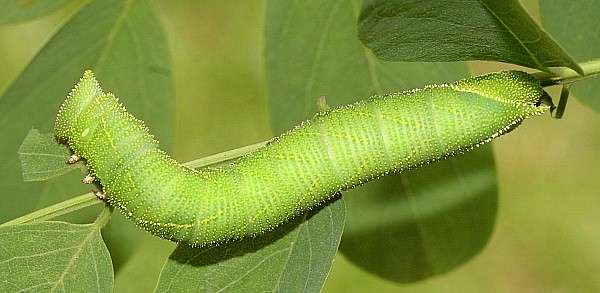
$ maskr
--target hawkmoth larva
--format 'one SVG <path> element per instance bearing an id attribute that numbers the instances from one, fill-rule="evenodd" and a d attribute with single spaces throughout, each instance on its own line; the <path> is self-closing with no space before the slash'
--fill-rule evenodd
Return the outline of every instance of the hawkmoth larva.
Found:
<path id="1" fill-rule="evenodd" d="M 87 71 L 63 104 L 58 114 L 55 126 L 55 135 L 67 142 L 75 154 L 86 159 L 89 170 L 100 183 L 107 200 L 143 228 L 160 237 L 177 241 L 185 241 L 193 245 L 205 245 L 262 233 L 332 197 L 335 193 L 351 188 L 388 173 L 405 170 L 467 151 L 513 129 L 525 118 L 548 110 L 552 105 L 537 79 L 523 72 L 506 71 L 465 79 L 448 85 L 436 85 L 401 93 L 381 96 L 321 113 L 271 141 L 265 146 L 227 166 L 197 170 L 191 170 L 179 164 L 161 150 L 142 122 L 130 115 L 113 95 L 103 93 L 91 71 Z"/>

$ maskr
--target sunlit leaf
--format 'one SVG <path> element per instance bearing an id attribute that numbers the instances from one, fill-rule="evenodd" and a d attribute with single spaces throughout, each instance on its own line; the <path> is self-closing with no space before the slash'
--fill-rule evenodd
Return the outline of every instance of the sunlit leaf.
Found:
<path id="1" fill-rule="evenodd" d="M 92 224 L 84 225 L 77 225 L 60 222 L 39 222 L 37 223 L 0 227 L 0 279 L 0 292 L 112 292 L 113 278 L 113 270 L 110 256 L 102 240 L 99 228 Z"/>
<path id="2" fill-rule="evenodd" d="M 319 292 L 330 269 L 333 257 L 337 250 L 343 228 L 344 208 L 343 201 L 339 200 L 322 208 L 316 209 L 266 234 L 213 247 L 193 248 L 184 243 L 180 244 L 164 267 L 156 292 L 187 292 L 191 290 L 197 292 L 298 292 Z"/>
<path id="3" fill-rule="evenodd" d="M 36 129 L 31 129 L 19 149 L 19 155 L 21 162 L 22 173 L 24 181 L 38 181 L 45 180 L 59 176 L 72 170 L 78 168 L 82 168 L 83 164 L 80 162 L 76 164 L 65 164 L 71 153 L 65 144 L 59 144 L 53 133 L 47 134 L 40 134 Z"/>
<path id="4" fill-rule="evenodd" d="M 408 1 L 366 0 L 363 5 L 360 20 L 360 38 L 381 60 L 394 61 L 464 61 L 475 60 L 498 61 L 512 63 L 545 71 L 550 67 L 568 67 L 581 73 L 582 71 L 575 61 L 538 26 L 516 0 L 458 0 Z"/>

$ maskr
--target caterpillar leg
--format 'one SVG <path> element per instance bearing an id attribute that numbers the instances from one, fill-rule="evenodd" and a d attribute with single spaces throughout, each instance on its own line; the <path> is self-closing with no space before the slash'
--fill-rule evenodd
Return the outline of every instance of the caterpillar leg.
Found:
<path id="1" fill-rule="evenodd" d="M 86 175 L 82 180 L 82 182 L 85 184 L 92 184 L 95 180 L 96 178 L 90 174 Z"/>
<path id="2" fill-rule="evenodd" d="M 100 200 L 105 201 L 109 198 L 108 197 L 102 190 L 93 190 L 94 195 L 96 195 Z"/>
<path id="3" fill-rule="evenodd" d="M 80 160 L 82 158 L 76 154 L 72 154 L 69 158 L 67 162 L 69 164 L 73 164 Z"/>

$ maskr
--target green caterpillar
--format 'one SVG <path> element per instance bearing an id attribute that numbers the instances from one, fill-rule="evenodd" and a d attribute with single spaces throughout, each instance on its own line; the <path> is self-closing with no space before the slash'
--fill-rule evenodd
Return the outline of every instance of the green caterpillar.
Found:
<path id="1" fill-rule="evenodd" d="M 381 96 L 321 113 L 271 141 L 265 146 L 225 167 L 193 170 L 179 164 L 161 150 L 142 122 L 131 116 L 113 95 L 103 93 L 92 72 L 88 70 L 60 108 L 55 125 L 55 132 L 58 138 L 66 142 L 76 156 L 85 158 L 92 177 L 86 177 L 85 181 L 99 180 L 109 203 L 117 207 L 140 226 L 159 237 L 201 246 L 262 233 L 305 211 L 328 200 L 335 194 L 389 173 L 403 171 L 467 151 L 513 129 L 527 117 L 542 113 L 551 108 L 551 101 L 536 78 L 523 72 L 507 71 L 469 78 L 447 85 L 435 85 L 403 93 Z"/>

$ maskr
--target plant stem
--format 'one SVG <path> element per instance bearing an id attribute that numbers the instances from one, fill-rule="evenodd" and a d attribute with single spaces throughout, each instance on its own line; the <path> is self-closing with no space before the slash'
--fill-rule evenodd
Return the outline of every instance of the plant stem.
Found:
<path id="1" fill-rule="evenodd" d="M 1 224 L 0 226 L 4 226 L 28 223 L 33 222 L 37 222 L 57 217 L 58 216 L 87 207 L 102 203 L 93 193 L 87 193 L 77 197 L 64 201 L 48 207 L 44 208 L 23 216 Z"/>
<path id="2" fill-rule="evenodd" d="M 568 84 L 583 80 L 600 76 L 600 59 L 595 59 L 579 64 L 583 70 L 585 74 L 582 76 L 570 69 L 566 68 L 552 68 L 553 74 L 546 72 L 539 72 L 532 74 L 540 80 L 543 87 L 564 84 Z"/>
<path id="3" fill-rule="evenodd" d="M 264 141 L 262 142 L 246 146 L 232 150 L 220 153 L 185 163 L 183 164 L 186 166 L 194 169 L 209 166 L 220 165 L 248 154 L 257 149 L 266 145 L 268 141 Z"/>
<path id="4" fill-rule="evenodd" d="M 107 224 L 111 217 L 114 210 L 114 207 L 109 205 L 108 202 L 105 202 L 105 206 L 101 213 L 94 222 L 94 224 L 99 228 L 97 229 L 102 229 Z"/>

